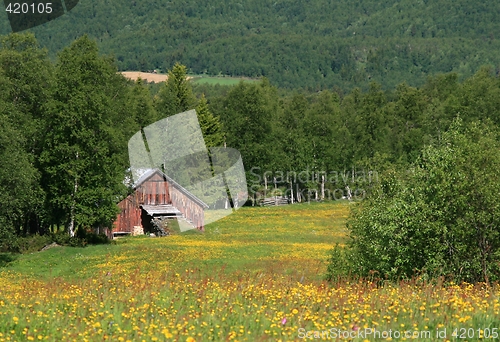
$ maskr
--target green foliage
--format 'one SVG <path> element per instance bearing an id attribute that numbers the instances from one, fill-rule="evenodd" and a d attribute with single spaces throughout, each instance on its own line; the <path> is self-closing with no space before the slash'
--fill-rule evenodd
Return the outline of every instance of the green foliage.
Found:
<path id="1" fill-rule="evenodd" d="M 149 91 L 142 80 L 138 79 L 134 84 L 130 91 L 129 100 L 129 109 L 133 120 L 139 127 L 141 129 L 153 123 L 157 120 L 157 114 L 154 108 L 152 99 L 150 95 Z M 130 133 L 135 133 L 135 131 Z"/>
<path id="2" fill-rule="evenodd" d="M 10 263 L 16 260 L 17 256 L 15 254 L 9 253 L 0 253 L 0 268 L 3 267 L 7 266 Z"/>
<path id="3" fill-rule="evenodd" d="M 53 100 L 48 103 L 47 132 L 45 136 L 44 147 L 40 160 L 44 175 L 43 183 L 47 194 L 47 204 L 54 216 L 54 222 L 67 224 L 71 236 L 76 226 L 90 227 L 100 225 L 110 225 L 117 213 L 116 195 L 120 190 L 123 173 L 118 155 L 120 148 L 115 139 L 112 120 L 113 116 L 115 91 L 114 85 L 119 77 L 110 59 L 98 56 L 97 45 L 85 36 L 77 40 L 60 54 L 56 72 L 57 80 Z"/>
<path id="4" fill-rule="evenodd" d="M 33 35 L 19 35 L 15 34 L 2 39 L 0 51 L 0 194 L 0 216 L 3 220 L 0 229 L 0 236 L 28 232 L 32 215 L 41 214 L 40 209 L 43 203 L 44 195 L 39 182 L 39 173 L 35 164 L 37 156 L 39 152 L 43 121 L 41 117 L 43 104 L 46 100 L 50 90 L 51 78 L 51 69 L 44 51 L 39 49 Z"/>
<path id="5" fill-rule="evenodd" d="M 43 248 L 53 243 L 55 243 L 60 246 L 80 247 L 84 247 L 88 245 L 93 245 L 108 244 L 111 242 L 106 235 L 88 232 L 83 229 L 78 229 L 76 236 L 70 237 L 67 232 L 63 231 L 55 233 L 42 235 L 37 234 L 25 236 L 12 235 L 7 238 L 0 238 L 0 267 L 2 266 L 2 254 L 6 259 L 4 260 L 5 264 L 11 261 L 7 260 L 7 256 L 1 253 L 6 253 L 25 254 L 37 252 Z"/>
<path id="6" fill-rule="evenodd" d="M 78 229 L 77 234 L 76 232 L 76 237 L 81 240 L 84 246 L 88 244 L 96 245 L 101 244 L 109 244 L 110 242 L 109 238 L 104 234 L 97 234 L 93 232 L 83 229 Z"/>
<path id="7" fill-rule="evenodd" d="M 87 241 L 84 239 L 78 236 L 71 236 L 66 233 L 68 232 L 59 232 L 51 235 L 51 240 L 61 246 L 81 247 L 85 247 L 87 245 Z"/>
<path id="8" fill-rule="evenodd" d="M 345 261 L 347 260 L 346 249 L 336 244 L 334 248 L 330 252 L 326 274 L 326 280 L 331 281 L 338 281 L 343 278 L 351 276 L 351 272 L 349 263 Z"/>
<path id="9" fill-rule="evenodd" d="M 270 85 L 268 81 L 264 80 L 261 84 L 251 84 L 242 82 L 231 90 L 223 101 L 222 108 L 217 109 L 221 112 L 216 112 L 219 116 L 223 124 L 226 135 L 226 142 L 229 147 L 236 148 L 241 152 L 246 170 L 250 170 L 253 167 L 267 167 L 271 162 L 271 151 L 269 148 L 272 127 L 271 123 L 279 109 L 276 97 L 276 89 Z"/>
<path id="10" fill-rule="evenodd" d="M 222 126 L 220 122 L 218 117 L 214 116 L 209 109 L 207 101 L 203 94 L 196 108 L 198 119 L 207 148 L 214 147 L 220 147 L 224 142 L 224 136 L 222 130 Z"/>
<path id="11" fill-rule="evenodd" d="M 192 73 L 199 74 L 259 77 L 266 76 L 275 84 L 285 88 L 330 89 L 335 86 L 348 90 L 358 87 L 368 90 L 368 82 L 374 80 L 382 84 L 384 89 L 390 89 L 405 81 L 412 86 L 421 86 L 429 75 L 454 71 L 463 79 L 472 75 L 483 65 L 498 66 L 500 45 L 498 34 L 500 27 L 497 19 L 500 14 L 500 3 L 483 0 L 386 1 L 370 0 L 355 1 L 343 0 L 318 0 L 314 2 L 285 0 L 273 1 L 252 0 L 238 3 L 233 1 L 215 0 L 209 2 L 197 0 L 163 3 L 158 0 L 148 0 L 140 3 L 111 1 L 81 2 L 68 14 L 48 24 L 33 29 L 43 46 L 48 47 L 52 56 L 75 40 L 75 32 L 84 32 L 99 42 L 101 51 L 115 56 L 120 70 L 167 70 L 177 62 L 187 65 Z M 10 32 L 5 19 L 0 25 L 0 33 Z"/>
<path id="12" fill-rule="evenodd" d="M 233 86 L 239 84 L 240 81 L 247 82 L 255 82 L 258 80 L 254 79 L 243 78 L 229 77 L 217 77 L 193 76 L 193 79 L 190 81 L 195 85 L 208 85 Z"/>
<path id="13" fill-rule="evenodd" d="M 345 95 L 339 88 L 312 93 L 298 92 L 290 93 L 272 86 L 267 78 L 231 87 L 191 85 L 186 79 L 187 68 L 179 63 L 172 68 L 168 82 L 157 87 L 125 80 L 117 71 L 115 60 L 100 55 L 96 43 L 84 36 L 62 51 L 56 64 L 51 63 L 32 35 L 10 35 L 3 40 L 0 52 L 0 205 L 0 245 L 15 246 L 18 237 L 36 233 L 44 236 L 52 226 L 63 226 L 73 231 L 110 226 L 117 212 L 116 204 L 127 192 L 122 180 L 128 166 L 127 141 L 135 132 L 157 120 L 195 107 L 207 147 L 226 144 L 241 151 L 249 187 L 262 190 L 262 178 L 255 180 L 251 169 L 257 166 L 257 176 L 267 171 L 268 181 L 277 176 L 279 189 L 290 187 L 287 171 L 332 172 L 336 175 L 325 184 L 326 190 L 361 189 L 373 194 L 373 199 L 359 205 L 358 230 L 360 237 L 364 227 L 372 227 L 380 245 L 371 245 L 369 240 L 359 239 L 373 249 L 362 259 L 340 254 L 335 257 L 360 262 L 355 268 L 367 274 L 372 268 L 392 277 L 408 276 L 416 271 L 431 274 L 455 273 L 464 280 L 495 279 L 497 271 L 488 265 L 497 257 L 491 243 L 496 237 L 489 227 L 496 222 L 484 208 L 494 209 L 491 198 L 477 195 L 491 193 L 483 184 L 496 184 L 492 176 L 479 171 L 493 169 L 497 160 L 483 155 L 496 145 L 489 133 L 475 138 L 463 132 L 472 143 L 452 140 L 446 131 L 458 113 L 466 124 L 480 122 L 490 125 L 492 133 L 500 123 L 499 80 L 492 69 L 485 68 L 462 83 L 457 73 L 432 76 L 421 89 L 403 83 L 391 91 L 384 91 L 382 85 L 372 82 L 368 90 L 355 89 Z M 452 248 L 448 254 L 437 248 L 424 248 L 420 239 L 446 241 L 450 245 L 463 236 L 476 243 L 478 257 L 466 257 L 465 249 L 475 250 L 467 244 Z M 473 183 L 480 192 L 464 185 L 460 190 L 475 200 L 473 204 L 446 191 L 458 191 L 455 182 L 430 177 L 429 174 L 444 174 Z M 357 64 L 348 59 L 349 49 L 341 48 L 336 56 L 344 61 L 334 67 L 347 80 Z M 320 190 L 320 177 L 292 181 L 295 189 Z M 68 239 L 60 243 L 78 245 L 99 241 L 99 237 Z M 358 172 L 367 175 L 371 170 L 376 172 L 381 184 L 358 178 Z M 203 178 L 194 166 L 190 172 L 180 163 L 181 176 Z M 448 140 L 460 147 L 448 154 L 439 149 Z M 404 175 L 393 170 L 406 169 L 415 162 L 414 174 Z M 454 234 L 451 241 L 434 232 L 445 230 Z M 445 219 L 444 211 L 456 213 L 460 219 Z M 374 51 L 369 57 L 372 62 L 383 57 Z M 425 151 L 423 160 L 420 152 L 427 144 L 435 147 Z M 399 247 L 389 248 L 387 244 L 393 239 Z M 450 260 L 448 268 L 441 269 L 443 260 Z M 439 163 L 444 163 L 447 171 L 439 171 Z M 475 155 L 485 157 L 479 162 Z"/>
<path id="14" fill-rule="evenodd" d="M 52 242 L 50 235 L 40 235 L 36 234 L 29 236 L 24 237 L 18 236 L 14 237 L 6 241 L 6 245 L 0 246 L 0 249 L 6 252 L 15 253 L 31 253 L 39 251 L 44 247 Z"/>
<path id="15" fill-rule="evenodd" d="M 458 281 L 479 282 L 499 281 L 500 277 L 499 259 L 500 243 L 499 217 L 500 209 L 496 195 L 500 189 L 500 182 L 496 174 L 500 164 L 500 156 L 497 151 L 500 147 L 499 134 L 496 129 L 489 128 L 490 124 L 473 123 L 464 127 L 458 119 L 449 131 L 443 134 L 439 143 L 425 148 L 412 169 L 406 173 L 389 173 L 384 176 L 376 193 L 372 198 L 357 206 L 348 225 L 350 233 L 346 262 L 363 277 L 375 270 L 382 277 L 394 279 L 410 277 L 423 274 L 431 277 L 446 276 Z"/>
<path id="16" fill-rule="evenodd" d="M 155 99 L 155 106 L 160 118 L 163 118 L 183 112 L 194 108 L 196 100 L 192 92 L 191 86 L 186 78 L 187 76 L 187 68 L 183 65 L 176 63 L 173 68 L 169 71 L 167 80 L 164 87 L 159 91 Z"/>

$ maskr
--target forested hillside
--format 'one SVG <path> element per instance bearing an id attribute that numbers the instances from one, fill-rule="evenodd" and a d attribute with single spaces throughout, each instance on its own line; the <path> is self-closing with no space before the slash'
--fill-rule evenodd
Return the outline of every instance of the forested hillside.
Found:
<path id="1" fill-rule="evenodd" d="M 497 19 L 500 15 L 500 3 L 483 0 L 470 1 L 462 0 L 379 1 L 375 0 L 314 0 L 254 0 L 241 2 L 232 0 L 201 1 L 197 0 L 175 0 L 167 2 L 156 0 L 135 1 L 81 0 L 77 7 L 67 15 L 33 30 L 42 46 L 46 46 L 53 59 L 58 51 L 84 33 L 97 40 L 101 51 L 115 56 L 120 70 L 168 70 L 176 61 L 186 65 L 191 73 L 201 73 L 268 77 L 272 83 L 280 87 L 318 89 L 337 86 L 345 90 L 358 86 L 367 87 L 369 80 L 380 82 L 385 89 L 389 89 L 404 81 L 413 86 L 422 85 L 427 76 L 440 72 L 456 71 L 461 80 L 472 75 L 483 65 L 491 65 L 496 72 L 500 66 L 500 24 Z M 0 22 L 0 33 L 8 33 L 10 29 L 4 11 L 3 18 Z"/>

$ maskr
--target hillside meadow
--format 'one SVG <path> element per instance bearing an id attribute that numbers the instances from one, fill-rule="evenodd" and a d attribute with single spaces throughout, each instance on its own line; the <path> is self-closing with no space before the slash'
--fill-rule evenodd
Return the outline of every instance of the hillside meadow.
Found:
<path id="1" fill-rule="evenodd" d="M 0 269 L 0 341 L 46 340 L 51 341 L 215 341 L 342 340 L 360 341 L 384 340 L 498 340 L 500 306 L 499 289 L 481 285 L 431 284 L 416 280 L 393 284 L 362 280 L 345 280 L 329 283 L 323 280 L 332 246 L 344 243 L 347 235 L 345 223 L 352 203 L 339 201 L 262 208 L 244 207 L 233 214 L 206 227 L 206 233 L 189 232 L 162 238 L 137 237 L 120 239 L 114 244 L 81 248 L 57 247 L 41 252 L 19 256 Z"/>

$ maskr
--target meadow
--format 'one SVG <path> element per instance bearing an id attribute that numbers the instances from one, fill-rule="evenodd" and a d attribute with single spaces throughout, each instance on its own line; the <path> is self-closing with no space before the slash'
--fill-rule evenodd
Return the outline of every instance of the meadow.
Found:
<path id="1" fill-rule="evenodd" d="M 0 268 L 0 341 L 44 340 L 51 341 L 252 341 L 324 340 L 366 341 L 379 340 L 468 340 L 499 340 L 500 316 L 499 289 L 481 284 L 431 284 L 415 280 L 384 284 L 366 279 L 358 281 L 346 279 L 328 283 L 324 279 L 330 249 L 336 244 L 345 242 L 347 232 L 345 225 L 351 203 L 342 201 L 322 203 L 300 204 L 277 207 L 245 207 L 219 221 L 207 226 L 204 234 L 192 231 L 163 238 L 135 237 L 119 239 L 115 244 L 79 248 L 57 247 L 44 251 L 17 257 Z"/>
<path id="2" fill-rule="evenodd" d="M 222 86 L 230 86 L 237 85 L 240 81 L 247 82 L 256 82 L 260 80 L 244 77 L 218 76 L 194 75 L 188 77 L 191 77 L 191 82 L 198 84 L 205 84 L 214 85 L 218 84 Z"/>

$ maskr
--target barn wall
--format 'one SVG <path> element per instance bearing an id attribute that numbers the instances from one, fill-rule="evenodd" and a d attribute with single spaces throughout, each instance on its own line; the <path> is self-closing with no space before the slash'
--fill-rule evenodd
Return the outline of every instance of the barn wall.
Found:
<path id="1" fill-rule="evenodd" d="M 110 237 L 112 236 L 112 232 L 132 232 L 134 226 L 142 226 L 141 221 L 141 209 L 137 204 L 135 193 L 133 193 L 119 203 L 118 206 L 121 210 L 116 219 L 113 225 L 113 229 L 109 233 Z"/>
<path id="2" fill-rule="evenodd" d="M 152 177 L 138 187 L 135 192 L 137 194 L 136 198 L 139 204 L 151 205 L 172 204 L 169 193 L 169 183 L 159 174 L 154 174 Z"/>
<path id="3" fill-rule="evenodd" d="M 173 206 L 180 210 L 188 220 L 192 221 L 195 227 L 200 230 L 204 230 L 204 210 L 202 206 L 194 201 L 189 197 L 178 189 L 174 187 L 171 187 L 170 194 Z"/>

